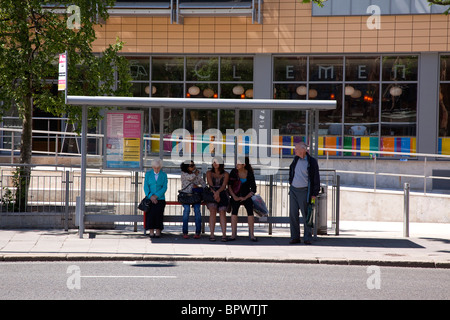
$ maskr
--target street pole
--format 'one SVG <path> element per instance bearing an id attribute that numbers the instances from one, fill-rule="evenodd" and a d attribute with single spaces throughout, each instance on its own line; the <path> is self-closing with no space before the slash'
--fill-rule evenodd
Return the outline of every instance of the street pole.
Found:
<path id="1" fill-rule="evenodd" d="M 86 202 L 86 180 L 87 158 L 87 130 L 88 122 L 87 124 L 88 118 L 88 107 L 84 105 L 82 108 L 82 121 L 81 144 L 81 175 L 80 198 L 80 216 L 79 235 L 79 239 L 83 238 L 84 228 L 85 202 Z"/>
<path id="2" fill-rule="evenodd" d="M 404 206 L 403 225 L 403 236 L 405 237 L 409 237 L 409 200 L 410 188 L 410 184 L 408 183 L 404 183 Z"/>

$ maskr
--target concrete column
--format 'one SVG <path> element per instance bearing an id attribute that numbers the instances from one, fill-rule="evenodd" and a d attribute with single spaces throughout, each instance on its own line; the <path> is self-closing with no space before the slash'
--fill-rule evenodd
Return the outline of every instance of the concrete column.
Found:
<path id="1" fill-rule="evenodd" d="M 272 54 L 256 54 L 254 57 L 254 85 L 253 89 L 254 95 L 254 99 L 273 99 L 272 76 Z M 254 109 L 252 118 L 253 128 L 258 131 L 260 129 L 267 129 L 267 142 L 271 142 L 270 131 L 272 127 L 272 111 L 266 110 Z"/>
<path id="2" fill-rule="evenodd" d="M 420 56 L 418 70 L 418 76 L 419 80 L 418 89 L 417 120 L 417 152 L 422 153 L 437 153 L 438 147 L 438 119 L 439 115 L 438 104 L 439 82 L 439 54 L 436 52 L 423 52 Z"/>

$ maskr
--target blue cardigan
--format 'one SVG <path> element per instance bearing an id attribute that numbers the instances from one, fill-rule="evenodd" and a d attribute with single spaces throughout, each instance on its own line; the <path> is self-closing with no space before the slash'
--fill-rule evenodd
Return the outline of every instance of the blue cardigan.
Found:
<path id="1" fill-rule="evenodd" d="M 165 194 L 167 190 L 168 180 L 167 175 L 165 172 L 161 171 L 159 173 L 158 179 L 159 180 L 155 181 L 154 173 L 153 169 L 148 171 L 147 171 L 145 175 L 144 186 L 144 191 L 147 198 L 149 198 L 153 195 L 156 195 L 158 200 L 165 200 Z"/>

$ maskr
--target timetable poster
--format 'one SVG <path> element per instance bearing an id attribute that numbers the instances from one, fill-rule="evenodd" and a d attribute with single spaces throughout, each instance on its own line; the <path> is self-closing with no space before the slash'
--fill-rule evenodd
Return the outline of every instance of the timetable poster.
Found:
<path id="1" fill-rule="evenodd" d="M 106 137 L 105 141 L 106 145 L 105 163 L 105 167 L 111 169 L 140 169 L 142 164 L 141 162 L 142 140 L 142 112 L 108 112 L 106 118 Z"/>

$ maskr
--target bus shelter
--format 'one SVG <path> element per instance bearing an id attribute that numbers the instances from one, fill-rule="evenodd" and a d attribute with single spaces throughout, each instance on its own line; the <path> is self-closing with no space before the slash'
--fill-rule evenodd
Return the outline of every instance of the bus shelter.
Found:
<path id="1" fill-rule="evenodd" d="M 306 111 L 307 116 L 306 131 L 306 140 L 310 146 L 310 151 L 312 156 L 317 157 L 318 151 L 319 112 L 332 110 L 336 109 L 336 101 L 332 100 L 283 100 L 261 99 L 211 99 L 207 98 L 201 99 L 175 98 L 156 98 L 101 96 L 74 96 L 66 95 L 66 101 L 67 105 L 82 106 L 81 141 L 81 175 L 79 213 L 79 237 L 83 238 L 86 191 L 87 147 L 87 138 L 88 108 L 101 107 L 131 107 L 144 109 L 145 108 L 160 108 L 160 158 L 163 158 L 163 122 L 164 110 L 173 108 L 210 109 L 221 109 L 236 110 L 235 114 L 238 120 L 239 110 L 265 110 Z M 234 123 L 238 124 L 237 119 Z"/>

